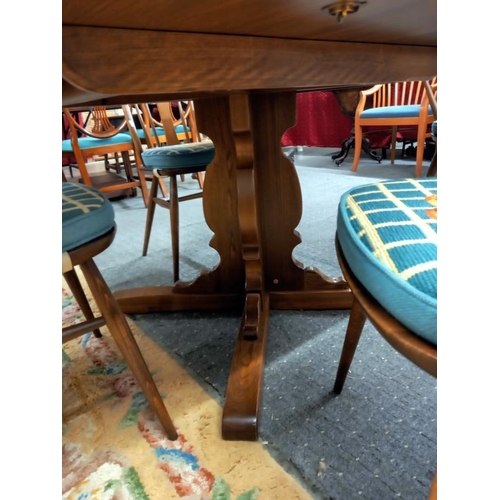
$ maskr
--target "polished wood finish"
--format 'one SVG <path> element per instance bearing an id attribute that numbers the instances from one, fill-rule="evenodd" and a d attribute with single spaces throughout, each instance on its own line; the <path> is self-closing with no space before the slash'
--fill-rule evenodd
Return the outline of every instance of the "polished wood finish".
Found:
<path id="1" fill-rule="evenodd" d="M 169 439 L 177 440 L 177 432 L 155 383 L 123 313 L 119 305 L 101 274 L 93 259 L 97 255 L 107 248 L 113 241 L 116 228 L 95 240 L 67 253 L 74 268 L 62 274 L 66 278 L 70 278 L 71 284 L 68 283 L 73 292 L 76 288 L 73 278 L 79 280 L 74 269 L 75 265 L 79 267 L 101 314 L 100 317 L 95 318 L 93 313 L 85 314 L 87 320 L 72 326 L 64 328 L 62 332 L 62 343 L 82 335 L 99 326 L 106 325 L 108 329 L 139 385 L 142 389 L 149 404 L 157 416 Z"/>
<path id="2" fill-rule="evenodd" d="M 384 0 L 369 2 L 339 24 L 323 7 L 328 3 L 317 0 L 277 0 L 273 2 L 233 0 L 213 3 L 196 0 L 189 5 L 193 15 L 185 16 L 182 2 L 153 0 L 146 7 L 130 0 L 88 0 L 83 10 L 76 0 L 63 0 L 62 13 L 62 99 L 63 105 L 91 102 L 113 104 L 194 99 L 198 129 L 214 142 L 216 155 L 206 171 L 203 189 L 203 208 L 207 224 L 214 234 L 210 244 L 219 254 L 221 262 L 189 283 L 177 282 L 173 287 L 151 287 L 117 291 L 116 296 L 125 312 L 192 310 L 221 310 L 234 307 L 242 310 L 242 319 L 229 379 L 221 432 L 226 439 L 256 439 L 258 435 L 258 413 L 268 320 L 271 309 L 344 309 L 352 306 L 352 293 L 343 279 L 327 277 L 315 268 L 306 268 L 291 255 L 301 240 L 296 229 L 303 213 L 300 185 L 293 163 L 282 154 L 280 140 L 284 132 L 295 124 L 295 92 L 303 90 L 366 88 L 378 83 L 430 79 L 437 73 L 436 0 Z"/>

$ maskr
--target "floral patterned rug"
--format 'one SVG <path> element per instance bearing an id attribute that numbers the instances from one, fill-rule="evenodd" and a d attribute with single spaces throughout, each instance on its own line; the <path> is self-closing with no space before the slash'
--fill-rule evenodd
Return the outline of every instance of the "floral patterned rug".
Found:
<path id="1" fill-rule="evenodd" d="M 281 500 L 311 500 L 311 495 L 271 457 L 262 443 L 225 441 L 220 437 L 221 407 L 176 361 L 163 351 L 129 319 L 130 325 L 180 436 L 175 442 L 167 439 L 109 333 L 103 328 L 103 338 L 96 338 L 90 333 L 64 344 L 62 352 L 62 407 L 62 498 L 69 500 L 166 500 L 171 499 L 198 500 Z M 83 316 L 63 280 L 62 318 L 64 326 L 83 320 Z"/>

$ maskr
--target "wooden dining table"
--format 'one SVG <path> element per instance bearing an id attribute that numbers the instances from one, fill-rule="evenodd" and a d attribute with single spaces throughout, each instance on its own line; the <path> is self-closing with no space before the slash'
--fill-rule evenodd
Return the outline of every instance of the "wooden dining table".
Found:
<path id="1" fill-rule="evenodd" d="M 291 255 L 302 239 L 296 229 L 302 217 L 302 200 L 299 180 L 293 163 L 282 153 L 280 138 L 295 122 L 296 92 L 327 89 L 339 92 L 383 82 L 429 79 L 437 74 L 437 0 L 378 0 L 329 2 L 325 0 L 220 0 L 214 3 L 200 0 L 85 0 L 62 0 L 62 105 L 115 104 L 194 99 L 199 129 L 214 142 L 216 154 L 206 173 L 203 197 L 204 217 L 213 234 L 210 244 L 218 253 L 221 262 L 212 269 L 207 269 L 191 282 L 177 282 L 172 286 L 146 287 L 118 290 L 114 293 L 125 313 L 147 313 L 161 311 L 241 311 L 241 321 L 227 385 L 222 421 L 222 438 L 232 440 L 257 440 L 268 321 L 272 310 L 349 309 L 352 303 L 351 292 L 342 277 L 330 277 L 313 267 L 305 267 Z"/>

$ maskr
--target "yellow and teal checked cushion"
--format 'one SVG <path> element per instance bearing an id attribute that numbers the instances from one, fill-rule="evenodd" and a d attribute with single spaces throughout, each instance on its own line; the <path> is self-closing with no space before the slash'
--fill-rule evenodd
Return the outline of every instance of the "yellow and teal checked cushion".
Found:
<path id="1" fill-rule="evenodd" d="M 340 200 L 337 224 L 337 233 L 340 245 L 351 270 L 358 279 L 385 309 L 415 334 L 437 345 L 437 180 L 433 178 L 423 179 L 401 179 L 359 186 L 344 193 Z"/>
<path id="2" fill-rule="evenodd" d="M 62 182 L 62 252 L 69 251 L 90 241 L 108 232 L 113 228 L 115 216 L 113 207 L 108 199 L 98 190 L 94 188 L 83 184 L 71 182 Z"/>
<path id="3" fill-rule="evenodd" d="M 213 143 L 187 143 L 148 149 L 142 153 L 143 164 L 148 168 L 158 168 L 160 169 L 185 167 L 206 166 L 213 160 L 215 151 Z"/>

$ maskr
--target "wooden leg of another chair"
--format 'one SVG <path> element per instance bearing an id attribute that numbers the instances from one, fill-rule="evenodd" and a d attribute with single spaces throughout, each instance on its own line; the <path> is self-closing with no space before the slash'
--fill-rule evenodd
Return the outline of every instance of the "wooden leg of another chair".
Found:
<path id="1" fill-rule="evenodd" d="M 359 126 L 355 126 L 354 130 L 355 134 L 354 143 L 354 155 L 352 167 L 352 172 L 356 172 L 359 164 L 362 146 L 363 139 L 362 132 L 362 128 Z"/>
<path id="2" fill-rule="evenodd" d="M 347 329 L 338 369 L 333 390 L 334 394 L 340 394 L 342 390 L 356 349 L 366 320 L 366 317 L 357 299 L 354 297 Z"/>
<path id="3" fill-rule="evenodd" d="M 157 197 L 159 179 L 155 174 L 152 179 L 151 186 L 148 198 L 147 212 L 146 221 L 145 233 L 143 245 L 143 256 L 147 255 L 148 248 L 152 226 L 156 206 L 155 199 L 156 195 Z"/>
<path id="4" fill-rule="evenodd" d="M 159 185 L 163 198 L 167 199 L 168 198 L 168 194 L 166 186 L 163 178 L 159 178 L 158 181 Z"/>
<path id="5" fill-rule="evenodd" d="M 199 172 L 195 174 L 198 181 L 198 182 L 200 189 L 203 189 L 204 178 L 204 174 L 203 172 Z"/>
<path id="6" fill-rule="evenodd" d="M 94 262 L 92 259 L 80 265 L 91 291 L 109 330 L 143 392 L 149 404 L 155 413 L 170 440 L 176 440 L 178 435 L 156 385 L 124 315 L 117 302 Z"/>
<path id="7" fill-rule="evenodd" d="M 95 317 L 84 291 L 82 287 L 79 279 L 74 269 L 73 269 L 63 274 L 65 280 L 72 293 L 84 316 L 88 320 L 94 319 Z M 95 337 L 99 338 L 103 337 L 99 329 L 95 329 L 93 333 Z"/>
<path id="8" fill-rule="evenodd" d="M 173 266 L 173 278 L 176 283 L 179 279 L 179 207 L 178 194 L 177 179 L 175 175 L 170 177 L 170 215 L 171 237 L 172 248 Z"/>
<path id="9" fill-rule="evenodd" d="M 426 131 L 426 127 L 427 126 L 423 125 L 418 127 L 417 136 L 416 162 L 416 167 L 415 176 L 418 178 L 422 176 L 422 170 L 424 154 L 425 147 Z"/>

